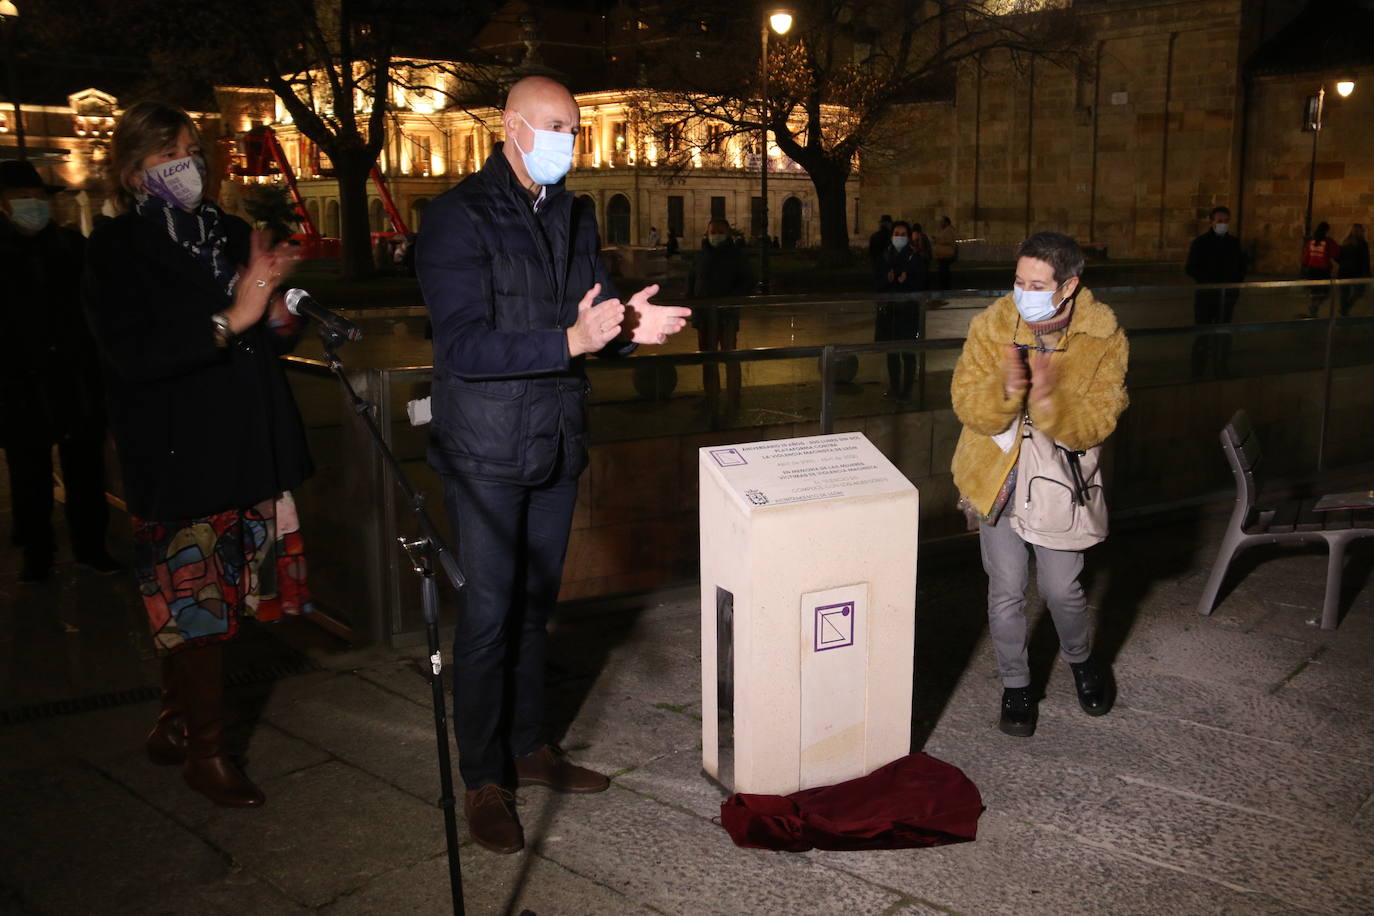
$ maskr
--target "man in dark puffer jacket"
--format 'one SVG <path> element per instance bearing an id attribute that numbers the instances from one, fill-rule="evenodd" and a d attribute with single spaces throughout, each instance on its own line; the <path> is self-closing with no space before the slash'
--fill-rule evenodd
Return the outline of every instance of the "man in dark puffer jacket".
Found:
<path id="1" fill-rule="evenodd" d="M 459 558 L 469 581 L 455 639 L 454 685 L 455 725 L 470 833 L 477 842 L 497 852 L 512 853 L 524 847 L 511 789 L 516 785 L 543 785 L 559 791 L 596 792 L 609 786 L 606 777 L 570 763 L 542 737 L 546 621 L 556 602 L 580 474 L 586 465 L 584 354 L 627 355 L 638 343 L 661 343 L 682 328 L 691 310 L 651 304 L 657 286 L 646 287 L 623 304 L 616 296 L 600 254 L 595 213 L 564 188 L 581 112 L 566 88 L 544 77 L 528 77 L 512 86 L 502 118 L 507 143 L 497 145 L 481 171 L 432 201 L 418 240 L 417 271 L 433 325 L 434 369 L 430 462 L 443 477 L 447 510 L 459 540 Z"/>

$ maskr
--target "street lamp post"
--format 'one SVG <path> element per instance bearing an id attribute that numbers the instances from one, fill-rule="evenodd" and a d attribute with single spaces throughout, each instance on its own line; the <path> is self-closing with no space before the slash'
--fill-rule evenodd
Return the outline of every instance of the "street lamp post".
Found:
<path id="1" fill-rule="evenodd" d="M 19 15 L 18 7 L 11 0 L 0 0 L 0 25 L 3 25 L 7 74 L 7 86 L 15 117 L 15 130 L 18 158 L 22 161 L 27 159 L 25 132 L 17 82 L 17 69 L 15 63 L 14 43 L 12 33 Z"/>
<path id="2" fill-rule="evenodd" d="M 1315 98 L 1315 105 L 1309 109 L 1309 124 L 1313 135 L 1303 239 L 1307 241 L 1311 236 L 1315 178 L 1315 168 L 1317 160 L 1318 139 L 1323 126 L 1325 83 L 1319 85 L 1319 91 Z M 1337 93 L 1342 98 L 1349 97 L 1355 88 L 1355 81 L 1351 79 L 1339 79 L 1334 82 Z"/>
<path id="3" fill-rule="evenodd" d="M 769 267 L 768 263 L 771 238 L 769 230 L 768 175 L 768 147 L 769 91 L 768 87 L 769 35 L 770 29 L 781 36 L 790 30 L 793 19 L 791 12 L 781 7 L 769 11 L 761 30 L 761 84 L 760 117 L 761 135 L 760 162 L 761 221 L 759 292 L 767 294 L 770 290 Z"/>

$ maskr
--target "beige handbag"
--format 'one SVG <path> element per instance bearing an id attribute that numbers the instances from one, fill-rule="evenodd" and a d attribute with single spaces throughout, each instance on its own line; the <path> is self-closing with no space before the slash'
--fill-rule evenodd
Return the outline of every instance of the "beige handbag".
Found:
<path id="1" fill-rule="evenodd" d="M 1014 497 L 1014 513 L 1010 525 L 1022 539 L 1033 544 L 1057 550 L 1082 550 L 1104 540 L 1108 532 L 1108 515 L 1100 465 L 1100 445 L 1081 451 L 1069 449 L 1041 432 L 1026 417 L 1021 426 L 1022 435 Z"/>

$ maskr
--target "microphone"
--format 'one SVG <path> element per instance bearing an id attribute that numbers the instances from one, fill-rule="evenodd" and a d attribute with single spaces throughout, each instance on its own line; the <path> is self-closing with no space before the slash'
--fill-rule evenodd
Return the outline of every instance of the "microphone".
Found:
<path id="1" fill-rule="evenodd" d="M 349 341 L 355 341 L 361 339 L 363 335 L 361 329 L 351 321 L 331 311 L 316 301 L 304 289 L 292 288 L 285 293 L 284 299 L 289 313 L 299 317 L 308 317 L 316 321 L 333 333 Z"/>

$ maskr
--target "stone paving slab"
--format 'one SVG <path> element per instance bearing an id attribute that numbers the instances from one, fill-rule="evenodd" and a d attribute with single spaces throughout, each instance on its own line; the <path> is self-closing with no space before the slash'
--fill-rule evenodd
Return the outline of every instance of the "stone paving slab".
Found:
<path id="1" fill-rule="evenodd" d="M 560 834 L 541 843 L 539 852 L 567 868 L 624 895 L 641 906 L 669 913 L 761 914 L 766 913 L 881 913 L 901 900 L 900 894 L 822 867 L 802 856 L 735 847 L 721 828 L 705 820 L 615 787 L 603 796 L 589 797 L 565 808 L 566 817 L 560 817 Z"/>
<path id="2" fill-rule="evenodd" d="M 253 811 L 218 809 L 202 829 L 205 837 L 234 861 L 275 886 L 294 901 L 317 908 L 355 890 L 378 876 L 431 858 L 445 849 L 441 817 L 436 809 L 354 767 L 335 760 L 261 784 L 271 802 Z"/>
<path id="3" fill-rule="evenodd" d="M 0 881 L 27 911 L 52 914 L 131 913 L 152 911 L 165 890 L 166 875 L 176 875 L 178 884 L 199 885 L 219 881 L 230 866 L 228 859 L 208 843 L 124 791 L 98 770 L 77 761 L 36 771 L 10 771 L 0 781 Z"/>
<path id="4" fill-rule="evenodd" d="M 1013 755 L 1036 770 L 1075 765 L 1248 809 L 1261 810 L 1293 822 L 1348 822 L 1363 799 L 1374 793 L 1374 764 L 1358 762 L 1345 755 L 1312 752 L 1305 748 L 1232 733 L 1221 729 L 1159 716 L 1146 716 L 1121 705 L 1111 715 L 1095 718 L 1084 716 L 1079 709 L 1042 704 L 1041 721 L 1034 738 L 1014 739 L 976 722 L 945 720 L 943 736 L 947 744 L 956 735 L 963 745 L 994 754 Z"/>
<path id="5" fill-rule="evenodd" d="M 280 709 L 273 703 L 265 710 L 265 719 L 285 733 L 327 750 L 333 756 L 420 799 L 432 800 L 440 795 L 433 708 L 417 704 L 356 677 L 342 677 L 330 682 L 329 689 L 302 697 Z"/>
<path id="6" fill-rule="evenodd" d="M 1326 913 L 1366 913 L 1374 894 L 1374 876 L 1368 865 L 1374 858 L 1374 843 L 1328 823 L 1310 826 L 1174 791 L 1122 781 L 1097 781 L 1093 775 L 1080 773 L 1062 790 L 1083 792 L 1084 805 L 1063 805 L 1047 811 L 1046 826 L 1069 832 L 1088 843 L 1111 848 L 1196 875 L 1212 877 L 1229 885 L 1274 897 L 1295 908 L 1307 908 Z"/>
<path id="7" fill-rule="evenodd" d="M 1029 913 L 1078 914 L 1141 914 L 1288 914 L 1295 910 L 1281 901 L 1229 887 L 1206 878 L 1160 867 L 1158 863 L 1100 846 L 1091 846 L 1071 835 L 1049 829 L 1004 812 L 989 810 L 980 819 L 978 840 L 972 843 L 918 850 L 869 853 L 816 853 L 831 867 L 870 881 L 908 889 L 929 911 L 1012 916 Z"/>
<path id="8" fill-rule="evenodd" d="M 1374 763 L 1374 707 L 1346 702 L 1334 706 L 1329 704 L 1340 697 L 1329 690 L 1306 691 L 1294 684 L 1303 674 L 1287 682 L 1278 693 L 1258 692 L 1215 682 L 1203 683 L 1174 675 L 1155 675 L 1133 667 L 1118 669 L 1118 677 L 1130 685 L 1124 702 L 1138 712 L 1163 716 L 1235 733 L 1305 748 L 1309 751 L 1340 755 L 1366 764 Z M 1366 677 L 1357 669 L 1346 668 L 1330 675 L 1344 688 Z"/>
<path id="9" fill-rule="evenodd" d="M 639 906 L 625 896 L 577 874 L 537 854 L 527 852 L 512 856 L 494 856 L 468 846 L 463 849 L 460 861 L 465 911 L 469 914 L 517 914 L 526 909 L 542 916 L 633 916 L 655 912 Z M 328 916 L 375 916 L 392 913 L 451 913 L 447 855 L 441 855 L 382 876 L 357 893 L 345 896 L 317 911 Z"/>

